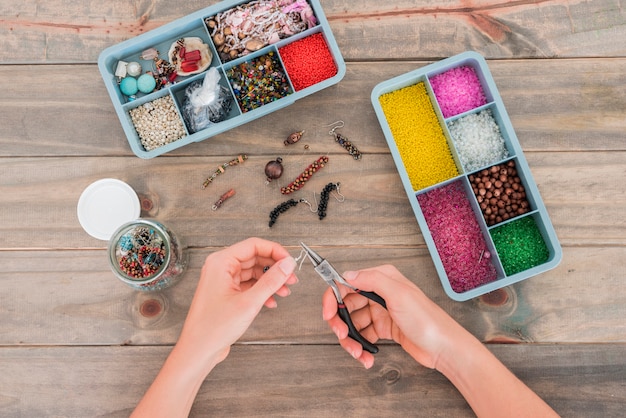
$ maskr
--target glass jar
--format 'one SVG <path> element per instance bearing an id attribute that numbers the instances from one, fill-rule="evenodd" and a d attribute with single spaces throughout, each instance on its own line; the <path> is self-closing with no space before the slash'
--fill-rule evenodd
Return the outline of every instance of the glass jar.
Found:
<path id="1" fill-rule="evenodd" d="M 147 219 L 139 219 L 127 223 L 118 228 L 109 241 L 108 250 L 111 267 L 116 276 L 125 283 L 137 290 L 146 291 L 162 290 L 176 283 L 186 268 L 187 261 L 180 242 L 170 229 L 159 222 Z"/>

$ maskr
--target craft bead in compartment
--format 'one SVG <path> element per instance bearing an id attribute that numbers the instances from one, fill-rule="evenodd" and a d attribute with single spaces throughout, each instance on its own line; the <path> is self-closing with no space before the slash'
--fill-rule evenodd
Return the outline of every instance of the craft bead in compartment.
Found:
<path id="1" fill-rule="evenodd" d="M 286 71 L 290 79 L 295 91 L 299 91 L 333 77 L 337 74 L 337 66 L 323 34 L 318 32 L 292 42 L 280 48 L 279 53 Z"/>
<path id="2" fill-rule="evenodd" d="M 490 234 L 505 272 L 509 276 L 528 270 L 545 263 L 550 259 L 550 251 L 533 216 L 526 216 L 496 227 L 490 230 Z"/>
<path id="3" fill-rule="evenodd" d="M 503 133 L 494 117 L 492 108 L 487 108 L 480 111 L 464 115 L 457 119 L 447 121 L 447 127 L 451 138 L 464 172 L 470 172 L 481 168 L 504 160 L 508 158 L 510 154 Z"/>
<path id="4" fill-rule="evenodd" d="M 173 94 L 181 112 L 188 131 L 192 134 L 212 127 L 216 124 L 240 115 L 238 108 L 234 103 L 234 98 L 228 85 L 227 80 L 221 69 L 209 68 L 205 73 L 186 82 L 175 85 L 172 89 Z"/>
<path id="5" fill-rule="evenodd" d="M 142 147 L 147 151 L 156 149 L 184 138 L 187 134 L 181 117 L 174 101 L 170 95 L 166 94 L 153 100 L 149 101 L 129 110 L 128 114 L 140 140 Z"/>
<path id="6" fill-rule="evenodd" d="M 455 177 L 459 172 L 440 121 L 435 111 L 424 82 L 420 82 L 380 95 L 377 99 L 392 135 L 392 139 L 400 155 L 403 165 L 414 191 L 420 190 Z"/>
<path id="7" fill-rule="evenodd" d="M 141 75 L 134 76 L 127 71 L 124 77 L 117 76 L 120 103 L 130 102 L 184 80 L 189 77 L 202 72 L 211 67 L 220 64 L 211 45 L 206 31 L 202 27 L 192 28 L 185 27 L 178 35 L 169 33 L 166 37 L 156 37 L 153 43 L 134 49 L 131 54 L 126 55 L 116 62 L 116 70 L 123 67 L 125 62 L 127 68 L 137 65 Z M 124 83 L 131 81 L 139 81 L 146 75 L 151 75 L 154 80 L 154 88 L 149 91 L 136 91 L 132 94 L 124 94 Z M 188 52 L 187 59 L 181 53 Z M 187 48 L 183 47 L 187 41 Z M 185 70 L 181 67 L 185 65 Z"/>
<path id="8" fill-rule="evenodd" d="M 476 67 L 468 64 L 464 64 L 449 69 L 439 74 L 428 77 L 431 86 L 437 102 L 445 119 L 474 109 L 485 105 L 489 101 L 482 84 L 478 73 Z"/>
<path id="9" fill-rule="evenodd" d="M 276 51 L 272 50 L 262 55 L 255 57 L 237 64 L 227 69 L 226 74 L 237 102 L 242 113 L 245 113 L 278 100 L 293 93 L 293 90 Z"/>
<path id="10" fill-rule="evenodd" d="M 418 201 L 429 231 L 436 248 L 453 291 L 461 293 L 493 281 L 497 279 L 497 271 L 493 263 L 491 253 L 461 180 L 456 180 L 451 183 L 434 188 L 417 196 Z"/>
<path id="11" fill-rule="evenodd" d="M 309 2 L 298 0 L 287 1 L 263 0 L 244 3 L 205 18 L 204 22 L 222 62 L 224 63 L 257 51 L 267 46 L 316 26 L 318 21 Z"/>
<path id="12" fill-rule="evenodd" d="M 514 159 L 504 163 L 492 166 L 467 176 L 482 212 L 484 219 L 489 227 L 529 212 L 534 209 L 529 201 L 526 187 L 519 174 Z"/>

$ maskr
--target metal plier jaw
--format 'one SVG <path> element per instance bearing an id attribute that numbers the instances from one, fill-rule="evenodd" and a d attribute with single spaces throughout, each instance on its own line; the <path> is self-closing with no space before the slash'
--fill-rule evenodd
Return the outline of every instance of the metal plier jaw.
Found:
<path id="1" fill-rule="evenodd" d="M 384 299 L 374 292 L 367 292 L 359 290 L 347 283 L 343 277 L 338 272 L 329 262 L 303 243 L 300 243 L 305 253 L 312 263 L 316 272 L 331 288 L 336 298 L 338 305 L 338 314 L 343 321 L 348 327 L 348 333 L 349 337 L 360 343 L 364 350 L 374 354 L 379 351 L 378 347 L 367 340 L 358 332 L 352 321 L 349 313 L 345 305 L 336 281 L 350 288 L 356 292 L 378 303 L 386 309 L 386 304 Z"/>

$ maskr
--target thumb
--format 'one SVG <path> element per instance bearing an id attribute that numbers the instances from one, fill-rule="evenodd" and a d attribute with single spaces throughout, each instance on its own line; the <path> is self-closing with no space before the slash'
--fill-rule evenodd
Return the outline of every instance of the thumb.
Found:
<path id="1" fill-rule="evenodd" d="M 296 260 L 290 256 L 280 260 L 264 273 L 254 286 L 248 291 L 254 301 L 261 305 L 276 293 L 285 283 L 294 271 L 297 265 Z"/>
<path id="2" fill-rule="evenodd" d="M 368 269 L 356 271 L 346 271 L 343 276 L 351 285 L 361 290 L 366 291 L 375 292 L 385 299 L 388 295 L 392 294 L 394 285 L 392 280 L 390 280 L 390 275 L 381 268 L 375 268 L 373 269 Z"/>

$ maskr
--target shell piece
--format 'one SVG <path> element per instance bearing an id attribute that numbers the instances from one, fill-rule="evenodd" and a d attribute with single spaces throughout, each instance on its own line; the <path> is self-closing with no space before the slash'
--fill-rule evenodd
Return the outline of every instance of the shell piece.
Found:
<path id="1" fill-rule="evenodd" d="M 201 57 L 197 64 L 197 69 L 190 71 L 184 71 L 181 67 L 182 60 L 178 54 L 180 46 L 179 40 L 173 42 L 168 53 L 169 61 L 172 63 L 176 62 L 176 73 L 180 76 L 186 76 L 200 73 L 207 69 L 210 65 L 213 57 L 208 45 L 204 43 L 202 39 L 198 37 L 186 37 L 182 39 L 184 46 L 187 51 L 198 50 L 200 51 Z"/>

